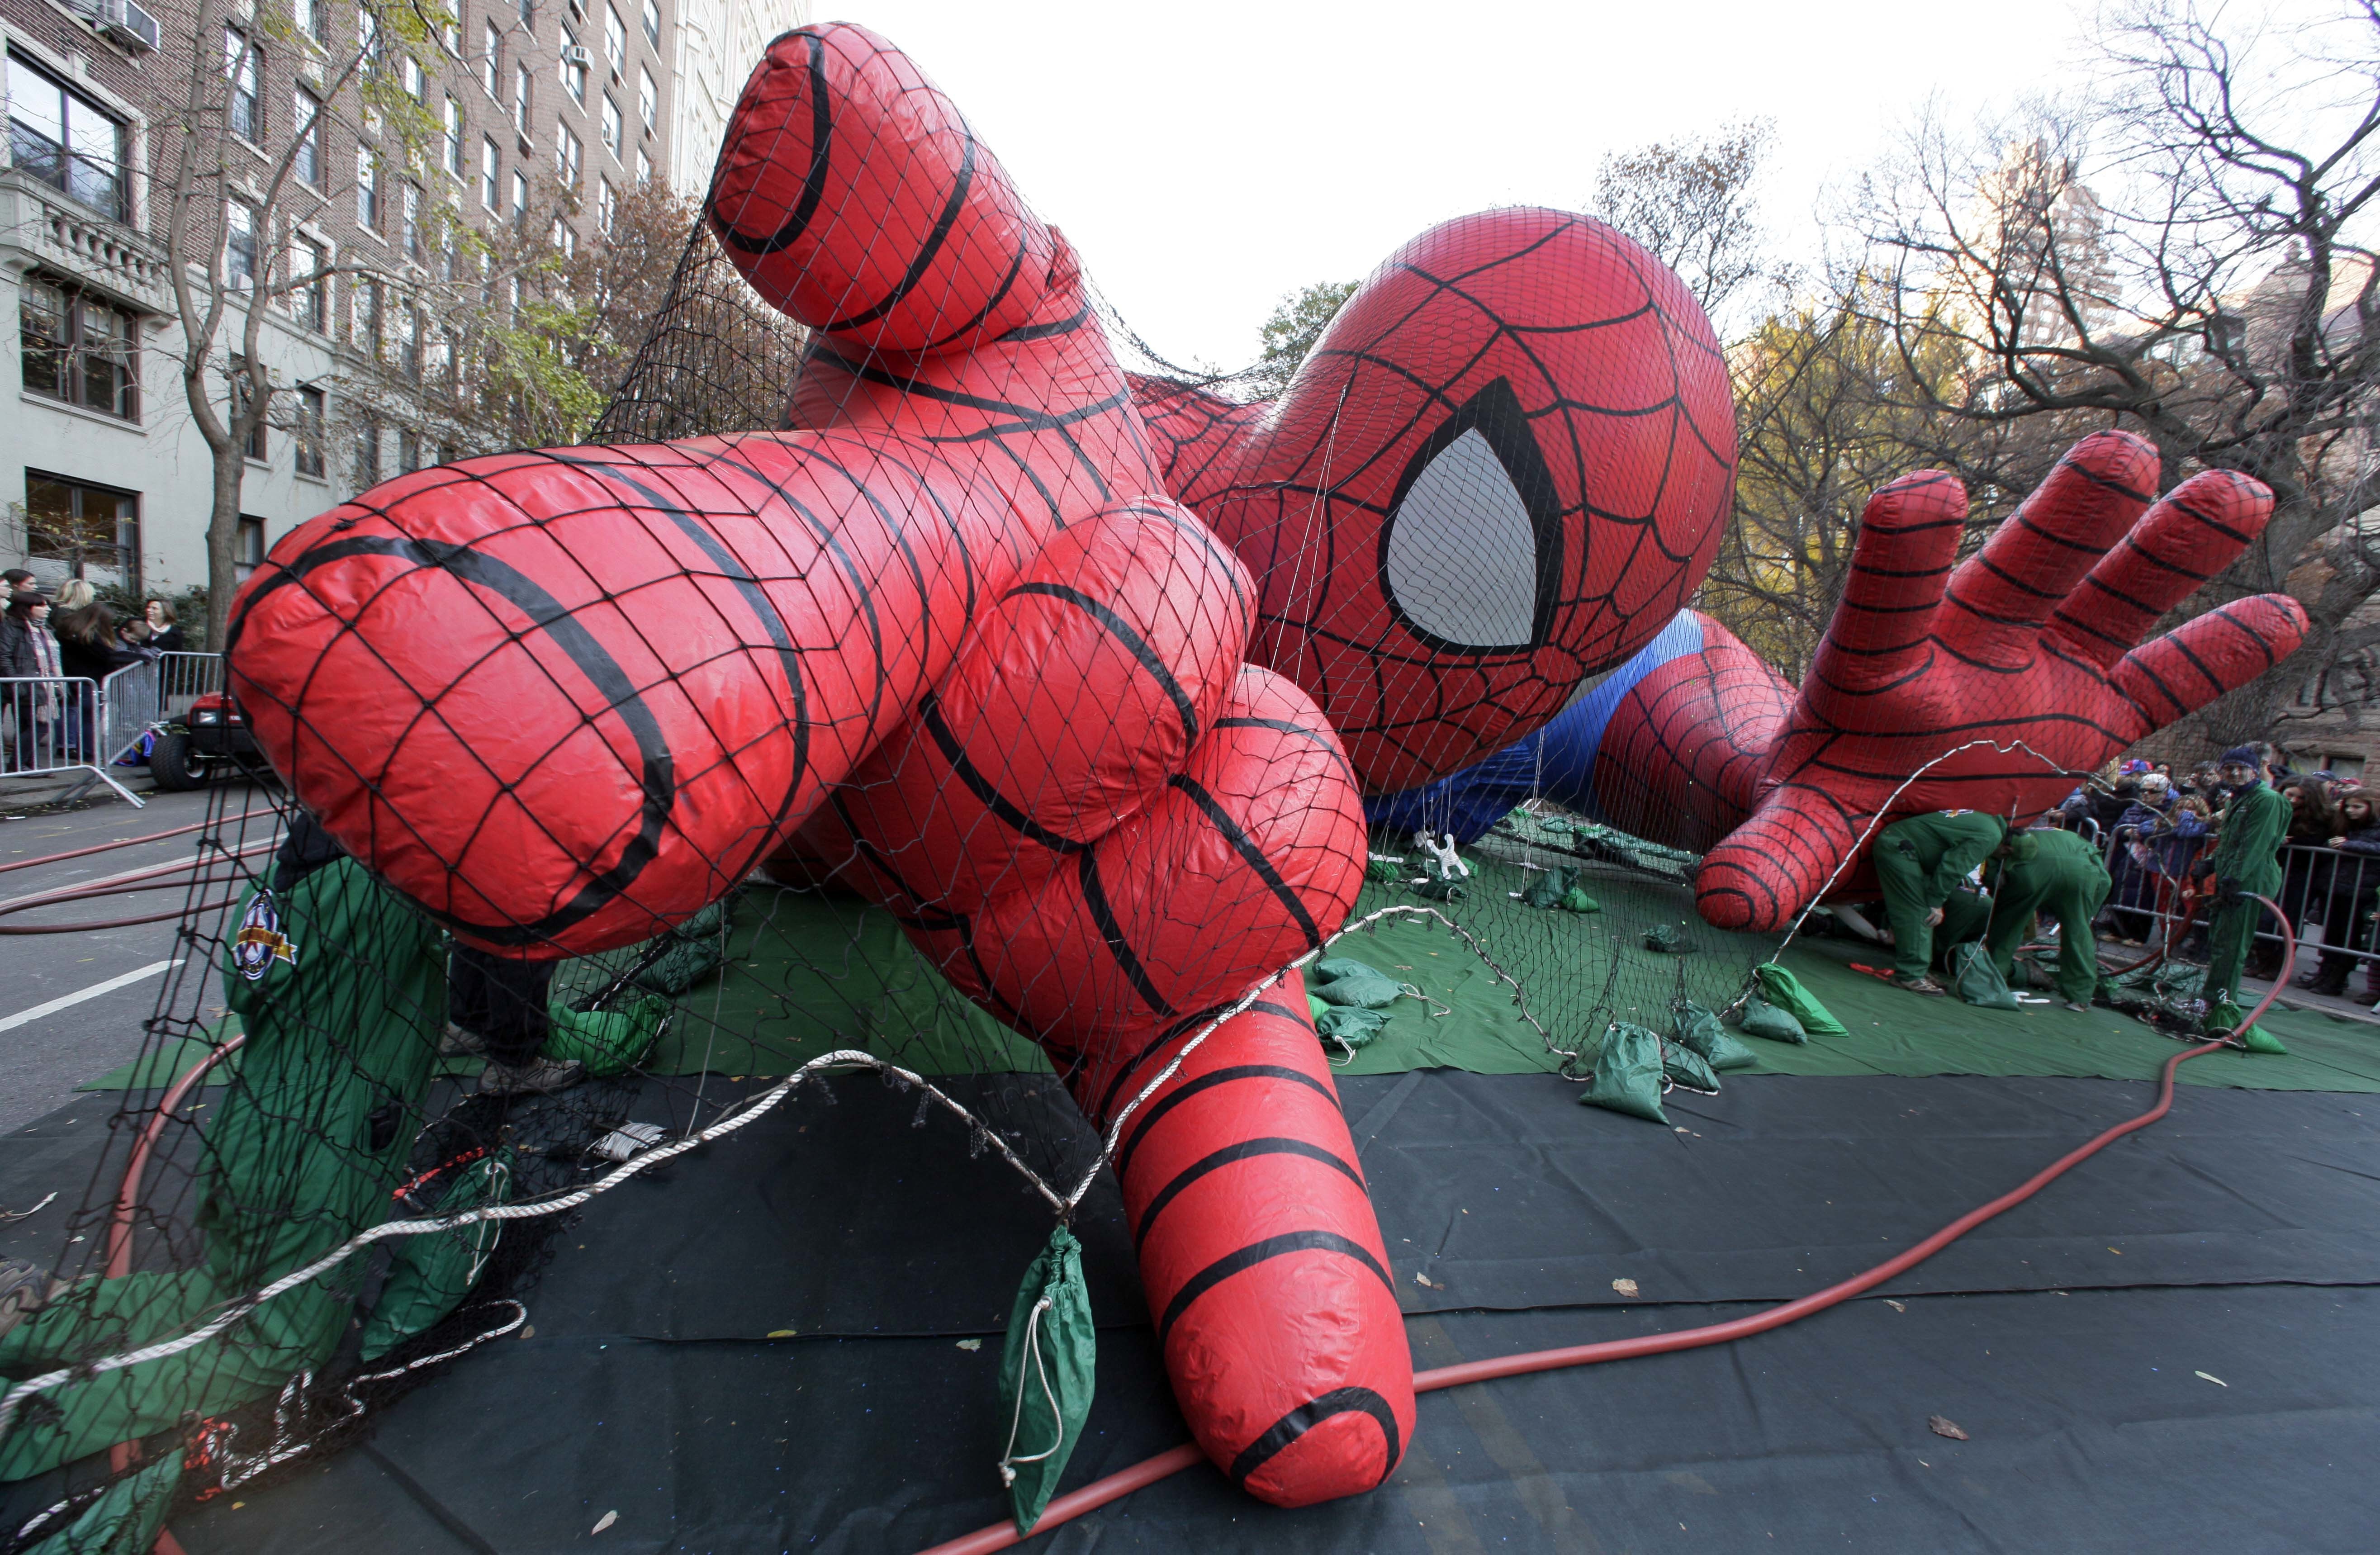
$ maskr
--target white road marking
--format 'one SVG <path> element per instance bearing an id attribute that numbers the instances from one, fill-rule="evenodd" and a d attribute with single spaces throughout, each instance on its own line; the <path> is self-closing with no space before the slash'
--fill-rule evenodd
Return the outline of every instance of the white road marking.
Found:
<path id="1" fill-rule="evenodd" d="M 0 1033 L 40 1019 L 144 979 L 180 965 L 182 957 L 161 961 L 103 981 L 84 990 L 55 999 L 0 1020 Z"/>

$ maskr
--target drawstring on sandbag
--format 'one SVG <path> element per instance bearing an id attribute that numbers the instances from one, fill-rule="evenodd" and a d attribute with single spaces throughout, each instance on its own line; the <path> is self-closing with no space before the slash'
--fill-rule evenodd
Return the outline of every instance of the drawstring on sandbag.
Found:
<path id="1" fill-rule="evenodd" d="M 1038 1300 L 1030 1311 L 1026 1339 L 1026 1353 L 1033 1362 L 1037 1379 L 1044 1393 L 1058 1434 L 1050 1448 L 1040 1452 L 1020 1456 L 1014 1451 L 1021 1422 L 1024 1394 L 1020 1386 L 1012 1420 L 1011 1432 L 999 1469 L 1004 1487 L 1013 1487 L 1016 1478 L 1016 1464 L 1042 1462 L 1056 1452 L 1064 1441 L 1065 1422 L 1042 1362 L 1038 1342 L 1038 1326 L 1042 1315 L 1053 1303 L 1046 1294 Z"/>

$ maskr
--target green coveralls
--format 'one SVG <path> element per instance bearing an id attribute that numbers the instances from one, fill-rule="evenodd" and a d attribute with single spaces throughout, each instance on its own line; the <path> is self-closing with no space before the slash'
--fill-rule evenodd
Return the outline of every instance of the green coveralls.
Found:
<path id="1" fill-rule="evenodd" d="M 437 929 L 345 856 L 309 874 L 268 904 L 278 923 L 246 923 L 261 891 L 243 905 L 252 978 L 225 954 L 225 990 L 248 1036 L 203 1135 L 199 1222 L 207 1235 L 204 1262 L 189 1270 L 79 1282 L 0 1339 L 0 1380 L 22 1379 L 59 1366 L 164 1341 L 202 1322 L 213 1308 L 322 1255 L 388 1214 L 418 1130 L 445 1014 L 445 964 Z M 0 1449 L 0 1481 L 22 1478 L 108 1446 L 275 1392 L 295 1373 L 322 1365 L 335 1349 L 368 1259 L 355 1257 L 329 1275 L 280 1295 L 220 1335 L 180 1354 L 61 1386 L 24 1408 Z M 146 1191 L 169 1203 L 175 1192 L 152 1164 Z"/>
<path id="2" fill-rule="evenodd" d="M 2277 854 L 2293 813 L 2287 797 L 2265 783 L 2237 795 L 2222 817 L 2220 836 L 2211 864 L 2217 883 L 2215 911 L 2209 928 L 2210 958 L 2204 995 L 2211 1008 L 2220 998 L 2237 999 L 2240 970 L 2251 943 L 2266 909 L 2240 893 L 2246 892 L 2277 898 L 2284 879 Z"/>
<path id="3" fill-rule="evenodd" d="M 2096 848 L 2077 834 L 2061 831 L 2031 832 L 2036 850 L 2029 861 L 2008 860 L 2000 869 L 1995 896 L 1997 909 L 1985 943 L 2002 978 L 2013 979 L 2013 954 L 2030 936 L 2037 911 L 2047 910 L 2057 915 L 2060 927 L 2055 984 L 2068 1002 L 2088 1004 L 2100 982 L 2096 948 L 2092 925 L 2112 885 Z"/>
<path id="4" fill-rule="evenodd" d="M 1923 813 L 1890 824 L 1879 835 L 1870 856 L 1883 892 L 1888 923 L 1894 935 L 1894 968 L 1899 977 L 1913 979 L 1926 976 L 1932 957 L 1933 928 L 1926 920 L 1934 909 L 1942 906 L 1964 877 L 2002 844 L 2008 828 L 2000 819 L 1979 811 Z"/>

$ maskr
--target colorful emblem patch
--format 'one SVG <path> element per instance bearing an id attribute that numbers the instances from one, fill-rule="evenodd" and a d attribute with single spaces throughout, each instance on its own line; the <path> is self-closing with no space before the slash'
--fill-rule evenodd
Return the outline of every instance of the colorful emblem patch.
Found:
<path id="1" fill-rule="evenodd" d="M 281 923 L 270 892 L 260 891 L 247 908 L 232 944 L 232 960 L 237 970 L 248 980 L 260 980 L 276 959 L 294 966 L 297 947 L 281 930 Z"/>

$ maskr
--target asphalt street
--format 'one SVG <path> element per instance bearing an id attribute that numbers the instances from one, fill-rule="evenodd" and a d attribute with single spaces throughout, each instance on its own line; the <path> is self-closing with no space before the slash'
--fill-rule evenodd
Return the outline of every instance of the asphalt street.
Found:
<path id="1" fill-rule="evenodd" d="M 120 893 L 0 917 L 0 1136 L 15 1130 L 75 1099 L 75 1087 L 135 1057 L 170 965 L 179 954 L 172 919 L 115 929 L 49 934 L 18 932 L 36 925 L 94 922 L 176 911 L 187 901 L 183 885 L 142 892 L 135 881 Z M 0 867 L 97 844 L 178 831 L 180 834 L 0 874 L 0 907 L 45 892 L 102 882 L 128 872 L 196 859 L 200 832 L 184 831 L 207 816 L 207 792 L 152 795 L 143 809 L 103 793 L 83 808 L 54 812 L 12 806 L 0 795 Z M 231 795 L 233 813 L 265 803 L 263 794 L 241 806 L 243 788 Z"/>

